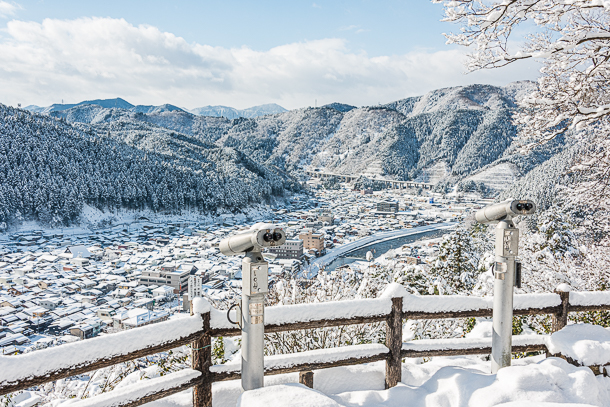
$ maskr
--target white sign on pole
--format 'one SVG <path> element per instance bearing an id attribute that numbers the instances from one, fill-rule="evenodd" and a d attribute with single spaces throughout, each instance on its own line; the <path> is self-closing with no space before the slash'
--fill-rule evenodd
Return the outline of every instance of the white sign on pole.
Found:
<path id="1" fill-rule="evenodd" d="M 202 280 L 201 276 L 195 275 L 191 275 L 190 277 L 189 275 L 188 286 L 188 298 L 191 302 L 194 298 L 198 297 L 202 297 Z"/>

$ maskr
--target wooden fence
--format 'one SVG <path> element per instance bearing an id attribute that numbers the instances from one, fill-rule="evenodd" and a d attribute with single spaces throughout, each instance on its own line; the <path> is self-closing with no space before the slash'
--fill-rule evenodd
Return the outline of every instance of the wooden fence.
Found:
<path id="1" fill-rule="evenodd" d="M 6 394 L 172 349 L 187 344 L 192 346 L 192 368 L 173 373 L 76 402 L 71 407 L 137 406 L 193 387 L 193 406 L 197 407 L 212 406 L 212 383 L 240 378 L 240 364 L 212 365 L 211 345 L 213 337 L 239 335 L 240 331 L 226 322 L 226 312 L 208 308 L 203 313 L 173 319 L 153 325 L 15 356 L 0 356 L 0 395 Z M 357 345 L 335 348 L 331 354 L 326 350 L 317 350 L 265 358 L 265 375 L 299 372 L 300 382 L 313 387 L 313 370 L 385 360 L 386 364 L 385 382 L 387 388 L 395 386 L 401 379 L 401 359 L 407 357 L 420 357 L 486 354 L 492 352 L 490 339 L 421 340 L 402 343 L 402 329 L 404 320 L 492 317 L 491 299 L 451 296 L 418 296 L 406 295 L 375 299 L 347 301 L 337 302 L 293 305 L 266 308 L 265 333 L 381 322 L 386 322 L 386 344 Z M 550 314 L 552 318 L 552 330 L 557 331 L 566 325 L 569 312 L 610 310 L 610 292 L 580 293 L 556 292 L 558 293 L 515 295 L 514 315 L 529 315 Z M 542 336 L 514 336 L 513 352 L 545 351 L 546 346 Z"/>

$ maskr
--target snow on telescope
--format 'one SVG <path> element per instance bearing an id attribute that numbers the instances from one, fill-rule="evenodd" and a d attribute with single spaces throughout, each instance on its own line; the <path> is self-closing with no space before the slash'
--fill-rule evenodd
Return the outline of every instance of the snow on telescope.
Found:
<path id="1" fill-rule="evenodd" d="M 530 200 L 508 200 L 500 203 L 488 206 L 476 212 L 475 217 L 477 222 L 486 224 L 487 223 L 498 222 L 506 219 L 509 220 L 516 216 L 525 215 L 530 215 L 534 214 L 536 207 L 535 203 Z"/>

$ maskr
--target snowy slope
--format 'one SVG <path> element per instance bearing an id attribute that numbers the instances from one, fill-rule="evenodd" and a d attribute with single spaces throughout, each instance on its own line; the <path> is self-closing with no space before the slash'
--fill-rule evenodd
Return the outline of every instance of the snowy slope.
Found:
<path id="1" fill-rule="evenodd" d="M 225 106 L 208 106 L 196 108 L 189 110 L 190 113 L 201 116 L 223 117 L 229 119 L 235 119 L 240 117 L 251 118 L 261 116 L 286 112 L 287 110 L 280 106 L 272 103 L 273 104 L 266 104 L 244 109 L 237 109 Z"/>
<path id="2" fill-rule="evenodd" d="M 525 156 L 518 154 L 515 142 L 516 128 L 512 125 L 511 117 L 517 98 L 531 90 L 535 84 L 525 81 L 510 84 L 505 87 L 474 85 L 441 89 L 381 106 L 357 108 L 337 103 L 318 108 L 309 108 L 287 111 L 276 105 L 264 105 L 242 111 L 222 106 L 210 106 L 193 110 L 194 114 L 170 107 L 142 112 L 136 111 L 138 107 L 127 109 L 104 108 L 97 106 L 78 106 L 51 114 L 71 122 L 89 123 L 107 129 L 109 123 L 148 123 L 190 136 L 199 141 L 238 149 L 257 162 L 298 177 L 306 167 L 313 166 L 337 173 L 404 180 L 415 180 L 441 184 L 444 189 L 465 179 L 480 182 L 494 190 L 499 190 L 563 150 L 563 141 L 557 140 L 553 148 L 533 152 Z"/>

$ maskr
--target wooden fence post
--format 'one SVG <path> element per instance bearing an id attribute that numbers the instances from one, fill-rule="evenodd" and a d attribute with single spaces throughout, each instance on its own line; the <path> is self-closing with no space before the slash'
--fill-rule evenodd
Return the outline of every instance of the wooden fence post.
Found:
<path id="1" fill-rule="evenodd" d="M 569 292 L 556 290 L 554 292 L 560 295 L 561 301 L 560 310 L 556 313 L 552 314 L 552 332 L 556 332 L 560 330 L 566 326 L 568 321 L 569 303 Z"/>
<path id="2" fill-rule="evenodd" d="M 302 371 L 300 372 L 299 373 L 299 383 L 303 384 L 308 387 L 313 389 L 313 383 L 314 375 L 313 371 Z"/>
<path id="3" fill-rule="evenodd" d="M 386 345 L 390 351 L 388 358 L 386 361 L 385 384 L 386 389 L 396 386 L 401 381 L 402 367 L 401 357 L 402 341 L 402 309 L 403 297 L 398 297 L 396 298 L 392 298 L 392 310 L 386 322 L 387 323 L 386 336 Z"/>
<path id="4" fill-rule="evenodd" d="M 193 387 L 192 397 L 193 401 L 193 407 L 212 407 L 212 384 L 209 369 L 212 365 L 211 352 L 211 344 L 210 311 L 202 314 L 203 326 L 204 334 L 199 338 L 192 342 L 192 369 L 197 370 L 202 372 L 202 378 L 201 383 Z"/>

